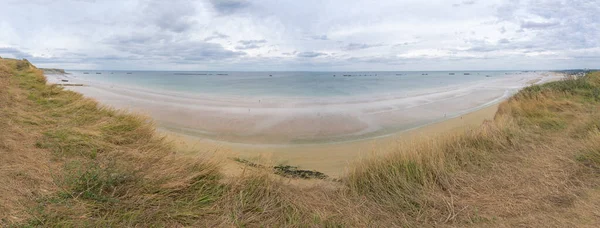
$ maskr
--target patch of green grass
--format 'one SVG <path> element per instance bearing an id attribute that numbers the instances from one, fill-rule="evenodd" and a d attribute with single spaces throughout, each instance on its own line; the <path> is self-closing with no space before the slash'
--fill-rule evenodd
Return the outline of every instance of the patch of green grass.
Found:
<path id="1" fill-rule="evenodd" d="M 600 150 L 596 149 L 589 149 L 591 150 L 586 150 L 576 157 L 576 160 L 583 163 L 584 165 L 598 169 L 600 169 Z"/>
<path id="2" fill-rule="evenodd" d="M 425 173 L 430 171 L 422 165 L 410 160 L 395 160 L 388 162 L 379 164 L 379 167 L 374 167 L 366 166 L 352 173 L 344 181 L 352 191 L 359 195 L 363 195 L 374 201 L 394 210 L 400 210 L 415 213 L 420 210 L 424 200 L 423 190 L 431 174 Z"/>
<path id="3" fill-rule="evenodd" d="M 102 153 L 110 148 L 109 146 L 98 141 L 97 137 L 91 135 L 78 132 L 73 129 L 57 129 L 55 130 L 51 130 L 44 133 L 42 138 L 36 143 L 36 147 L 46 149 L 50 149 L 55 155 L 60 157 L 79 156 L 95 159 L 98 153 Z"/>
<path id="4" fill-rule="evenodd" d="M 78 162 L 74 161 L 67 164 L 65 171 L 66 175 L 61 186 L 66 186 L 67 191 L 60 193 L 63 196 L 78 199 L 83 199 L 101 202 L 99 203 L 117 201 L 119 196 L 120 196 L 126 192 L 122 190 L 122 186 L 127 182 L 133 181 L 135 178 L 133 174 L 123 172 L 117 169 L 114 164 L 110 164 L 103 166 L 96 162 Z"/>
<path id="5" fill-rule="evenodd" d="M 565 129 L 567 124 L 564 120 L 558 117 L 545 117 L 541 118 L 537 118 L 533 119 L 534 124 L 539 126 L 543 129 L 548 130 L 558 130 Z"/>
<path id="6" fill-rule="evenodd" d="M 582 139 L 588 137 L 589 135 L 594 133 L 600 131 L 600 117 L 597 115 L 592 114 L 590 118 L 586 121 L 575 126 L 574 127 L 570 134 L 570 136 L 574 138 L 578 138 Z"/>
<path id="7" fill-rule="evenodd" d="M 102 125 L 100 128 L 103 138 L 107 141 L 117 145 L 133 144 L 141 140 L 147 140 L 153 138 L 151 137 L 154 133 L 154 130 L 152 126 L 147 123 L 145 118 L 142 118 L 138 116 L 126 115 L 118 114 L 115 115 Z"/>

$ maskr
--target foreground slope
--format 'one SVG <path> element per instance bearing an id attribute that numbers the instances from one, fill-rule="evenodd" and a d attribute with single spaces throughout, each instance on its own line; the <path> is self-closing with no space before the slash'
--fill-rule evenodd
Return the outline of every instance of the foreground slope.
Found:
<path id="1" fill-rule="evenodd" d="M 104 107 L 80 95 L 46 83 L 42 72 L 24 60 L 0 59 L 0 226 L 311 226 L 571 226 L 598 226 L 600 213 L 600 74 L 592 73 L 585 77 L 529 87 L 501 105 L 495 119 L 471 131 L 449 136 L 430 138 L 399 145 L 396 152 L 383 157 L 376 157 L 353 164 L 349 172 L 340 180 L 316 181 L 312 184 L 297 186 L 292 180 L 273 175 L 269 171 L 250 167 L 241 176 L 223 177 L 219 170 L 220 165 L 207 158 L 180 155 L 175 147 L 155 133 L 151 120 Z"/>

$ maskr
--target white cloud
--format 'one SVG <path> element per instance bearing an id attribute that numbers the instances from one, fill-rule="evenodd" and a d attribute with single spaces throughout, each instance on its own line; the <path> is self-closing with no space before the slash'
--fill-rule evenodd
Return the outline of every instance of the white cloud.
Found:
<path id="1" fill-rule="evenodd" d="M 443 0 L 422 1 L 418 0 L 380 0 L 375 4 L 368 0 L 293 1 L 267 0 L 256 1 L 238 0 L 208 0 L 202 1 L 180 0 L 169 1 L 149 0 L 115 0 L 99 1 L 43 0 L 27 1 L 9 0 L 0 6 L 0 55 L 10 57 L 27 57 L 34 63 L 45 66 L 73 68 L 195 70 L 422 70 L 467 69 L 578 68 L 594 68 L 600 58 L 600 19 L 596 16 L 600 9 L 600 0 L 496 0 L 484 1 L 462 0 L 451 1 Z"/>

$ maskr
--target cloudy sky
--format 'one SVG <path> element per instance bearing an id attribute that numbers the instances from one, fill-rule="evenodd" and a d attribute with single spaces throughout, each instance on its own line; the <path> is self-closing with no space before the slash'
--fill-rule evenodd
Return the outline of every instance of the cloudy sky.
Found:
<path id="1" fill-rule="evenodd" d="M 457 70 L 600 68 L 600 0 L 349 0 L 206 0 L 202 1 L 178 0 L 0 0 L 0 57 L 26 58 L 39 66 L 72 69 L 208 70 L 312 70 L 316 71 L 355 70 Z"/>

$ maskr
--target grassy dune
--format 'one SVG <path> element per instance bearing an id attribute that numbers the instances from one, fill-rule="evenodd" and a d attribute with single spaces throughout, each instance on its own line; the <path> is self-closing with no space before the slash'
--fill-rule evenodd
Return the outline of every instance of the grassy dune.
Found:
<path id="1" fill-rule="evenodd" d="M 229 177 L 221 175 L 219 163 L 208 158 L 182 156 L 172 144 L 156 134 L 151 120 L 102 106 L 94 101 L 56 86 L 47 85 L 42 72 L 27 61 L 0 59 L 0 226 L 168 226 L 329 226 L 461 226 L 599 226 L 600 209 L 600 73 L 592 73 L 584 77 L 529 87 L 501 105 L 495 119 L 472 131 L 441 137 L 427 138 L 397 146 L 398 152 L 357 162 L 341 180 L 312 180 L 300 185 L 295 180 L 271 174 L 272 170 L 253 168 L 239 176 Z"/>

